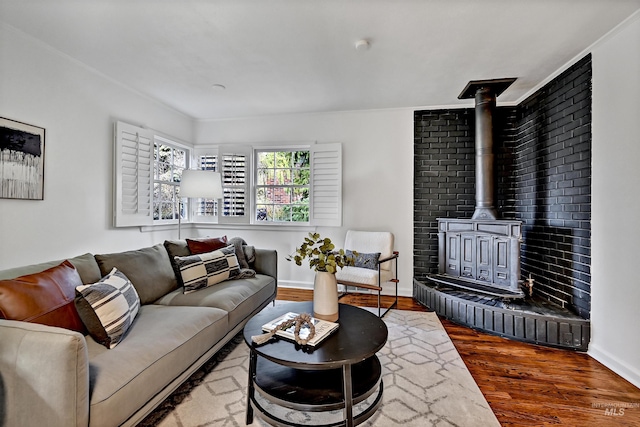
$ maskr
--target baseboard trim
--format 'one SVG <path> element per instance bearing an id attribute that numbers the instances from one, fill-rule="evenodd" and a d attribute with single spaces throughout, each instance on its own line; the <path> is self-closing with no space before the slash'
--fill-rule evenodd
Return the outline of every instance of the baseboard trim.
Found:
<path id="1" fill-rule="evenodd" d="M 589 346 L 587 354 L 635 386 L 640 388 L 640 371 L 624 362 L 609 352 L 601 348 L 592 342 Z"/>
<path id="2" fill-rule="evenodd" d="M 313 283 L 311 282 L 303 282 L 287 280 L 283 280 L 279 279 L 278 282 L 278 287 L 286 288 L 299 289 L 313 289 Z"/>

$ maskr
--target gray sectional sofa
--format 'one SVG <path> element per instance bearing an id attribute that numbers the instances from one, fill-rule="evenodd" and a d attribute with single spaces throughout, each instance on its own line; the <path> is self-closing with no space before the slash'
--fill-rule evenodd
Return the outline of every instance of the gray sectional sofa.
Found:
<path id="1" fill-rule="evenodd" d="M 140 298 L 140 307 L 133 323 L 122 341 L 114 348 L 108 349 L 87 335 L 61 328 L 20 321 L 0 319 L 0 426 L 105 426 L 134 425 L 140 421 L 225 344 L 241 330 L 248 319 L 275 299 L 277 288 L 277 255 L 274 250 L 256 249 L 253 267 L 257 274 L 253 278 L 229 280 L 185 295 L 179 286 L 169 256 L 188 256 L 189 250 L 185 241 L 169 241 L 162 244 L 134 251 L 100 255 L 85 254 L 71 259 L 84 284 L 95 283 L 115 266 L 129 278 Z M 58 265 L 61 261 L 40 264 L 0 271 L 0 280 L 36 273 Z"/>

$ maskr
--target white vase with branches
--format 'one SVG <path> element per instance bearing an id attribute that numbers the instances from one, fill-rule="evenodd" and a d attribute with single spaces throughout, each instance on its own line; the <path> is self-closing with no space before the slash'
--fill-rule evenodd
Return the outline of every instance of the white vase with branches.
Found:
<path id="1" fill-rule="evenodd" d="M 338 268 L 354 264 L 354 258 L 346 255 L 343 249 L 336 250 L 334 245 L 329 238 L 322 238 L 319 233 L 309 233 L 300 247 L 296 248 L 295 254 L 288 256 L 286 260 L 293 261 L 300 267 L 304 259 L 308 259 L 309 267 L 315 271 L 313 304 L 314 316 L 320 319 L 337 322 L 339 315 L 337 280 L 335 274 Z"/>

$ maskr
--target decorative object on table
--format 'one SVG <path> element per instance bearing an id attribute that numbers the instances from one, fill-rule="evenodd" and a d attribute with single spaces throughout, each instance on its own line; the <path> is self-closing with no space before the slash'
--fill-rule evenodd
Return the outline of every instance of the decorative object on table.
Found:
<path id="1" fill-rule="evenodd" d="M 203 170 L 189 170 L 187 169 L 183 171 L 180 184 L 180 190 L 179 195 L 180 199 L 185 198 L 195 198 L 212 199 L 216 200 L 223 197 L 223 193 L 220 173 Z M 178 240 L 181 236 L 182 202 L 181 207 L 178 217 Z"/>
<path id="2" fill-rule="evenodd" d="M 45 129 L 5 118 L 0 118 L 0 198 L 36 200 L 43 200 L 44 186 L 44 163 Z"/>
<path id="3" fill-rule="evenodd" d="M 268 333 L 250 337 L 256 345 L 261 345 L 269 341 L 275 335 L 294 341 L 300 345 L 308 345 L 313 347 L 317 345 L 339 328 L 339 324 L 315 318 L 306 313 L 298 314 L 293 312 L 289 312 L 281 316 L 262 326 L 262 330 Z"/>
<path id="4" fill-rule="evenodd" d="M 300 267 L 304 258 L 308 259 L 309 267 L 315 271 L 313 304 L 314 310 L 314 317 L 327 321 L 334 322 L 338 320 L 338 298 L 337 281 L 335 275 L 337 269 L 354 264 L 354 256 L 348 256 L 343 249 L 336 250 L 334 245 L 329 238 L 322 238 L 319 233 L 309 233 L 300 247 L 296 249 L 295 255 L 288 256 L 286 260 L 293 261 Z M 358 252 L 353 252 L 356 257 Z"/>

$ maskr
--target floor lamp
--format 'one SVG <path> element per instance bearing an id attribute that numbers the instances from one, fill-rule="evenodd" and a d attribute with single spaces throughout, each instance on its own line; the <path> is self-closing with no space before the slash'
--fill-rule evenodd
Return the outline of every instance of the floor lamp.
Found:
<path id="1" fill-rule="evenodd" d="M 220 173 L 203 170 L 186 170 L 183 171 L 180 186 L 179 196 L 181 201 L 184 198 L 195 198 L 212 199 L 216 200 L 223 197 L 223 193 Z M 181 207 L 178 217 L 179 222 L 178 239 L 181 239 L 181 223 L 182 209 Z M 182 201 L 179 203 L 182 205 Z"/>

